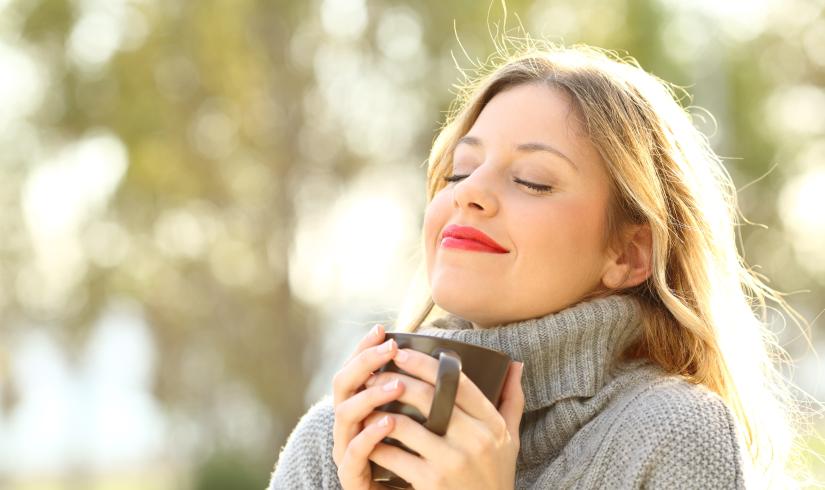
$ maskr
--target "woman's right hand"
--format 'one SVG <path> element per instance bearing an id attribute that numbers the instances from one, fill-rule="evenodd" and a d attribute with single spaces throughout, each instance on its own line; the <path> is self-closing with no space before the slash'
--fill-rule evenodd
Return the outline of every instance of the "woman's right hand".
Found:
<path id="1" fill-rule="evenodd" d="M 333 376 L 333 391 L 335 414 L 333 434 L 333 458 L 338 469 L 337 473 L 342 487 L 346 490 L 374 490 L 387 488 L 373 481 L 368 457 L 378 443 L 392 430 L 393 421 L 390 416 L 387 426 L 382 426 L 377 422 L 364 427 L 363 422 L 376 408 L 400 397 L 404 387 L 402 381 L 388 391 L 382 386 L 364 387 L 365 382 L 371 377 L 373 372 L 383 366 L 394 357 L 398 350 L 397 344 L 392 339 L 384 342 L 384 328 L 377 324 L 365 338 L 360 341 L 353 353 L 340 370 Z"/>

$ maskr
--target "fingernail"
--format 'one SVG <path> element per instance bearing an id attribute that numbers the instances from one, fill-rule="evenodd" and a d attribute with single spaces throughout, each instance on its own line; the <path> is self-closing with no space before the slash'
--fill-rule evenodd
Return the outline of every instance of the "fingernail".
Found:
<path id="1" fill-rule="evenodd" d="M 524 363 L 523 362 L 519 362 L 519 367 L 520 365 L 519 371 L 519 375 L 521 379 L 523 376 L 524 367 Z"/>
<path id="2" fill-rule="evenodd" d="M 375 324 L 377 325 L 374 325 L 370 332 L 373 337 L 377 339 L 380 339 L 380 333 L 381 325 L 379 324 Z"/>
<path id="3" fill-rule="evenodd" d="M 405 350 L 399 349 L 396 353 L 394 357 L 394 360 L 400 363 L 404 362 L 408 359 L 409 355 L 408 354 Z"/>
<path id="4" fill-rule="evenodd" d="M 382 388 L 385 391 L 391 391 L 395 390 L 398 386 L 398 378 L 394 379 L 394 380 L 383 385 Z"/>
<path id="5" fill-rule="evenodd" d="M 378 352 L 383 353 L 389 352 L 391 349 L 393 341 L 393 339 L 389 339 L 378 347 Z"/>
<path id="6" fill-rule="evenodd" d="M 382 427 L 386 427 L 389 423 L 389 415 L 386 415 L 380 419 L 378 423 L 378 426 Z"/>

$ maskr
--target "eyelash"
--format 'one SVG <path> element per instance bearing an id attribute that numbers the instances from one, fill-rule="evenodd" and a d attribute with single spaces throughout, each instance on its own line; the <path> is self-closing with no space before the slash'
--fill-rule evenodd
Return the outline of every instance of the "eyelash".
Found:
<path id="1" fill-rule="evenodd" d="M 514 182 L 518 183 L 537 191 L 542 192 L 548 192 L 552 190 L 552 186 L 537 184 L 521 180 L 515 177 Z M 464 178 L 468 177 L 468 175 L 453 175 L 449 176 L 443 176 L 444 180 L 449 183 L 459 181 Z"/>

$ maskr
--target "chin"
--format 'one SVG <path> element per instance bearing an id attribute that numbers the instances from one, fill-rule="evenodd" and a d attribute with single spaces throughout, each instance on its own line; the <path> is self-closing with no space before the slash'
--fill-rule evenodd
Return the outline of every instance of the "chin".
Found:
<path id="1" fill-rule="evenodd" d="M 447 284 L 443 282 L 437 282 L 432 285 L 431 293 L 433 301 L 439 308 L 473 322 L 478 323 L 485 323 L 489 316 L 490 306 L 495 306 L 496 302 L 494 291 L 480 291 L 478 285 L 474 286 Z"/>

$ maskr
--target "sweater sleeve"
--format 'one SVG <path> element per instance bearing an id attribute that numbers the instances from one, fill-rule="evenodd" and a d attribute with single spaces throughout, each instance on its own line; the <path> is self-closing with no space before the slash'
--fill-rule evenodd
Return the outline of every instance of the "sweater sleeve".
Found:
<path id="1" fill-rule="evenodd" d="M 647 391 L 631 403 L 618 426 L 607 463 L 615 469 L 610 474 L 618 479 L 613 482 L 604 482 L 615 488 L 675 489 L 711 488 L 718 489 L 744 489 L 743 458 L 734 416 L 728 406 L 715 394 L 703 387 L 682 381 L 664 387 Z"/>
<path id="2" fill-rule="evenodd" d="M 341 486 L 337 476 L 337 469 L 332 457 L 334 414 L 331 395 L 326 395 L 312 406 L 301 418 L 291 433 L 281 451 L 274 468 L 268 490 L 340 490 Z"/>

